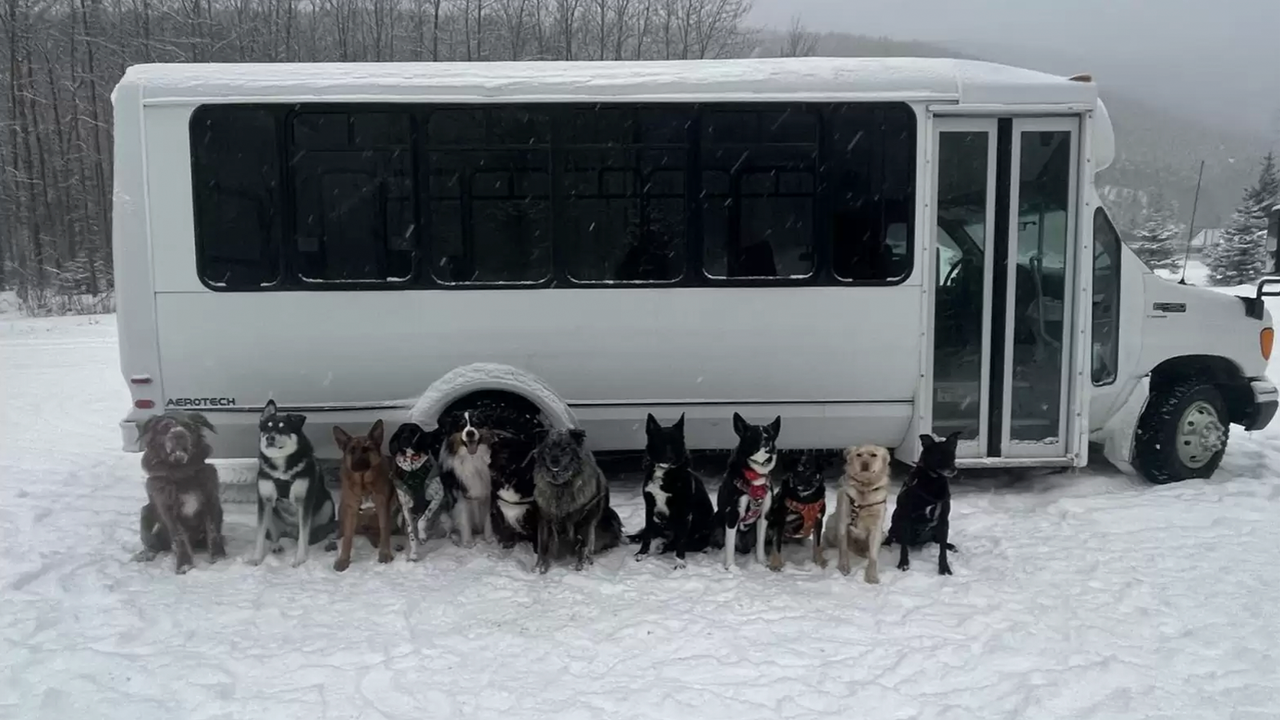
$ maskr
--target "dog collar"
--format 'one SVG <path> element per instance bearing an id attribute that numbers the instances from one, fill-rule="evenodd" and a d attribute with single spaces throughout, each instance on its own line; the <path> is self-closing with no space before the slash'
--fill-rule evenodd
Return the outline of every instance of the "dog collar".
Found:
<path id="1" fill-rule="evenodd" d="M 531 498 L 526 500 L 517 501 L 513 501 L 498 497 L 496 501 L 508 505 L 518 506 L 531 505 L 535 503 L 535 500 Z"/>

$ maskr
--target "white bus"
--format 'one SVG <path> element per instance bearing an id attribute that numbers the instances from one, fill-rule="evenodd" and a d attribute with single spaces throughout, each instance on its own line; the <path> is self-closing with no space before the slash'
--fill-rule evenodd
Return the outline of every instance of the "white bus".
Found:
<path id="1" fill-rule="evenodd" d="M 733 411 L 761 421 L 782 415 L 784 448 L 835 448 L 863 441 L 888 446 L 909 463 L 918 455 L 918 434 L 962 432 L 961 466 L 1082 466 L 1095 442 L 1115 465 L 1159 482 L 1209 475 L 1222 457 L 1229 424 L 1261 429 L 1276 411 L 1277 390 L 1265 377 L 1273 331 L 1260 295 L 1240 298 L 1160 280 L 1121 243 L 1095 192 L 1094 179 L 1114 158 L 1114 133 L 1094 82 L 984 63 L 941 59 L 804 59 L 674 62 L 409 64 L 144 65 L 130 68 L 115 91 L 115 261 L 121 365 L 135 404 L 122 423 L 125 449 L 136 450 L 139 422 L 167 408 L 199 408 L 218 428 L 214 450 L 219 458 L 254 458 L 257 414 L 268 398 L 309 418 L 319 452 L 335 457 L 326 426 L 402 421 L 433 382 L 424 425 L 444 406 L 480 394 L 547 412 L 553 422 L 581 424 L 595 450 L 639 450 L 647 411 L 667 421 L 684 413 L 691 448 L 731 447 Z M 557 411 L 547 386 L 569 406 Z"/>

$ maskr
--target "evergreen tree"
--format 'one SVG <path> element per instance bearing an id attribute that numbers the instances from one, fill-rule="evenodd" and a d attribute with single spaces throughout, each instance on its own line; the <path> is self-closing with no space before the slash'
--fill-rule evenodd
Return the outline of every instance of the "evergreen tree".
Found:
<path id="1" fill-rule="evenodd" d="M 1142 217 L 1142 222 L 1134 234 L 1134 239 L 1129 243 L 1134 252 L 1151 270 L 1175 270 L 1180 267 L 1184 256 L 1184 248 L 1183 227 L 1176 219 L 1173 207 L 1168 203 L 1160 192 L 1156 191 L 1151 197 Z"/>
<path id="2" fill-rule="evenodd" d="M 1206 261 L 1212 284 L 1222 286 L 1232 286 L 1254 282 L 1266 272 L 1269 262 L 1266 246 L 1269 211 L 1280 201 L 1280 178 L 1273 153 L 1268 153 L 1264 158 L 1257 183 L 1245 191 L 1241 204 L 1234 212 L 1228 227 L 1222 232 L 1219 243 L 1211 248 L 1207 254 Z"/>

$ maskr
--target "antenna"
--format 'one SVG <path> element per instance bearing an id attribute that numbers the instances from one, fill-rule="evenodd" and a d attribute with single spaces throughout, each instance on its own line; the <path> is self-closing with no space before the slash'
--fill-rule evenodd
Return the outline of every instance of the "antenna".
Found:
<path id="1" fill-rule="evenodd" d="M 1200 165 L 1190 224 L 1188 228 L 1188 237 L 1181 277 L 1179 281 L 1179 285 L 1186 285 L 1185 278 L 1194 233 L 1195 219 L 1198 207 L 1198 202 L 1201 186 L 1205 161 L 1203 159 Z"/>

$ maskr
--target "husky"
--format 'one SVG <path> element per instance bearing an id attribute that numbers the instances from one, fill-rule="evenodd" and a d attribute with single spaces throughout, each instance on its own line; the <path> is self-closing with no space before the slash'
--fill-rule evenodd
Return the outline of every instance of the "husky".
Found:
<path id="1" fill-rule="evenodd" d="M 724 479 L 719 488 L 717 499 L 717 528 L 724 528 L 724 565 L 726 570 L 733 568 L 735 552 L 749 552 L 749 546 L 739 549 L 738 532 L 756 528 L 756 560 L 763 566 L 766 562 L 766 547 L 768 520 L 773 500 L 770 476 L 777 462 L 777 442 L 781 425 L 780 415 L 769 425 L 752 425 L 736 412 L 733 415 L 733 428 L 739 439 L 738 443 L 730 458 Z"/>
<path id="2" fill-rule="evenodd" d="M 337 530 L 335 507 L 332 495 L 325 486 L 312 446 L 303 430 L 306 418 L 299 414 L 279 414 L 274 400 L 269 400 L 263 410 L 259 422 L 259 465 L 257 477 L 258 501 L 258 527 L 254 553 L 248 562 L 256 566 L 265 559 L 269 541 L 273 552 L 279 552 L 279 540 L 283 537 L 296 538 L 298 542 L 293 566 L 297 567 L 306 561 L 309 546 L 328 540 Z"/>

